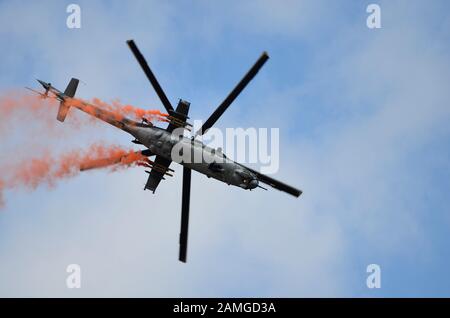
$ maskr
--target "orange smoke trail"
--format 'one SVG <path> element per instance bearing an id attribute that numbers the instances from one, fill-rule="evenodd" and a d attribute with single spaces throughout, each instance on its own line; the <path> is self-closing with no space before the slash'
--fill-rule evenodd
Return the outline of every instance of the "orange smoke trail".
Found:
<path id="1" fill-rule="evenodd" d="M 4 117 L 9 115 L 18 109 L 25 109 L 31 111 L 41 110 L 42 108 L 46 108 L 51 104 L 56 105 L 55 99 L 44 99 L 36 95 L 31 95 L 27 94 L 17 91 L 11 91 L 6 93 L 0 97 L 0 105 L 1 113 Z"/>
<path id="2" fill-rule="evenodd" d="M 123 104 L 117 99 L 112 101 L 110 106 L 114 109 L 121 111 L 125 116 L 128 116 L 134 119 L 141 120 L 139 119 L 144 118 L 150 121 L 157 121 L 166 120 L 167 114 L 162 112 L 158 110 L 151 110 L 143 109 L 133 106 L 129 104 Z M 107 105 L 106 103 L 97 98 L 93 99 L 93 103 L 99 105 Z"/>
<path id="3" fill-rule="evenodd" d="M 37 95 L 31 95 L 25 92 L 17 91 L 9 91 L 0 95 L 0 131 L 14 120 L 18 120 L 22 119 L 29 120 L 37 120 L 41 123 L 43 123 L 48 127 L 55 128 L 57 123 L 55 117 L 59 106 L 59 102 L 52 98 L 44 99 Z M 116 99 L 111 103 L 107 103 L 95 97 L 90 101 L 84 101 L 81 99 L 73 98 L 66 101 L 73 106 L 81 106 L 90 114 L 95 114 L 94 108 L 90 104 L 109 111 L 115 115 L 118 121 L 126 117 L 139 121 L 143 118 L 149 121 L 166 121 L 167 114 L 163 113 L 159 110 L 143 109 L 127 104 L 122 104 Z M 81 127 L 80 122 L 75 118 L 77 128 Z M 94 119 L 88 122 L 96 122 Z"/>
<path id="4" fill-rule="evenodd" d="M 40 185 L 45 184 L 51 187 L 55 185 L 57 181 L 76 176 L 81 170 L 111 167 L 112 171 L 146 162 L 147 158 L 139 152 L 124 149 L 118 146 L 107 146 L 95 144 L 84 150 L 72 151 L 56 157 L 52 156 L 48 153 L 38 158 L 32 158 L 21 162 L 17 162 L 9 167 L 0 167 L 0 171 L 2 178 L 0 181 L 0 207 L 3 203 L 2 198 L 3 191 L 7 189 L 23 188 L 34 189 Z"/>
<path id="5" fill-rule="evenodd" d="M 91 115 L 95 116 L 96 112 L 95 107 L 105 110 L 109 111 L 113 115 L 115 119 L 119 121 L 126 117 L 139 121 L 142 119 L 146 119 L 148 121 L 167 121 L 166 117 L 169 115 L 164 113 L 158 110 L 149 110 L 143 109 L 127 104 L 122 104 L 119 100 L 115 100 L 111 103 L 107 103 L 98 98 L 94 98 L 90 101 L 86 101 L 82 99 L 76 98 L 71 99 L 67 99 L 66 103 L 70 106 L 79 108 Z"/>
<path id="6" fill-rule="evenodd" d="M 97 122 L 95 118 L 90 116 L 91 120 L 87 121 L 77 116 L 68 116 L 70 125 L 63 127 L 57 122 L 56 117 L 59 102 L 54 99 L 43 99 L 39 96 L 19 91 L 10 91 L 0 93 L 0 135 L 2 139 L 1 151 L 7 161 L 0 161 L 0 207 L 4 204 L 3 197 L 4 191 L 17 188 L 34 189 L 42 184 L 52 186 L 59 180 L 75 176 L 82 170 L 111 167 L 112 172 L 120 168 L 143 164 L 147 162 L 145 157 L 138 153 L 116 146 L 108 147 L 100 145 L 94 145 L 84 150 L 73 151 L 56 157 L 45 151 L 48 147 L 53 147 L 55 142 L 61 141 L 61 133 L 72 137 L 76 136 L 73 129 L 80 130 L 81 124 Z M 167 115 L 157 110 L 145 110 L 129 105 L 122 104 L 117 100 L 109 104 L 94 97 L 90 104 L 78 99 L 72 99 L 68 102 L 77 103 L 83 103 L 84 107 L 94 115 L 95 111 L 92 105 L 108 110 L 120 120 L 126 116 L 140 121 L 144 117 L 147 121 L 166 120 Z M 31 154 L 27 160 L 20 162 L 16 159 L 24 150 Z M 20 134 L 23 140 L 9 139 L 14 135 Z M 36 157 L 36 152 L 44 155 Z M 39 145 L 40 140 L 46 145 Z M 34 132 L 35 128 L 42 129 Z M 65 138 L 64 143 L 69 140 Z"/>
<path id="7" fill-rule="evenodd" d="M 45 125 L 45 127 L 49 127 L 54 126 L 54 121 L 57 103 L 54 99 L 47 99 L 45 100 L 35 95 L 30 95 L 23 92 L 15 91 L 11 91 L 0 95 L 0 131 L 4 129 L 6 126 L 19 120 L 23 122 L 33 120 Z"/>

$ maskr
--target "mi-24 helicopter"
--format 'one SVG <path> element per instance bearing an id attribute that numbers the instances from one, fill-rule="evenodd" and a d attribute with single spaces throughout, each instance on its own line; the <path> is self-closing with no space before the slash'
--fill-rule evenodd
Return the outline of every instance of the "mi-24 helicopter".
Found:
<path id="1" fill-rule="evenodd" d="M 37 81 L 46 89 L 44 93 L 36 92 L 44 98 L 52 97 L 60 101 L 57 120 L 63 122 L 71 106 L 86 112 L 130 134 L 135 138 L 133 142 L 148 148 L 139 152 L 146 157 L 155 156 L 154 160 L 150 162 L 151 171 L 146 171 L 149 175 L 144 188 L 154 192 L 164 176 L 172 176 L 173 170 L 169 167 L 173 160 L 183 166 L 182 204 L 179 257 L 179 261 L 186 262 L 188 234 L 189 213 L 191 178 L 191 171 L 193 170 L 228 184 L 251 190 L 259 187 L 264 189 L 259 183 L 263 183 L 297 197 L 301 195 L 302 191 L 274 179 L 249 168 L 226 157 L 222 151 L 216 151 L 206 146 L 195 138 L 206 133 L 216 122 L 257 73 L 269 57 L 265 51 L 236 86 L 198 130 L 192 138 L 184 137 L 184 130 L 191 130 L 192 125 L 187 122 L 190 103 L 184 100 L 180 99 L 176 108 L 174 109 L 149 66 L 133 40 L 128 40 L 128 45 L 160 99 L 168 114 L 168 124 L 166 128 L 157 127 L 147 121 L 138 122 L 127 118 L 119 118 L 108 110 L 89 104 L 89 112 L 78 103 L 70 103 L 69 100 L 73 100 L 79 83 L 78 79 L 72 78 L 64 92 L 59 91 L 50 84 L 40 80 Z M 190 158 L 203 158 L 198 162 L 190 160 L 174 159 L 172 148 L 181 145 L 181 152 L 187 152 L 191 154 Z"/>

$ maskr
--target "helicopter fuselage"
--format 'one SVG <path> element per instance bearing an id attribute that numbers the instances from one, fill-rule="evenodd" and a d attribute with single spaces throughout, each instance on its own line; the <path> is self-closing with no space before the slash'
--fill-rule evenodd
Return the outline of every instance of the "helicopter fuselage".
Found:
<path id="1" fill-rule="evenodd" d="M 126 125 L 123 129 L 135 137 L 137 141 L 148 148 L 151 153 L 176 162 L 200 173 L 228 184 L 237 186 L 246 189 L 255 189 L 258 185 L 258 181 L 252 172 L 251 172 L 243 166 L 226 157 L 220 149 L 214 149 L 209 147 L 197 140 L 171 133 L 161 128 L 153 126 L 135 125 Z"/>

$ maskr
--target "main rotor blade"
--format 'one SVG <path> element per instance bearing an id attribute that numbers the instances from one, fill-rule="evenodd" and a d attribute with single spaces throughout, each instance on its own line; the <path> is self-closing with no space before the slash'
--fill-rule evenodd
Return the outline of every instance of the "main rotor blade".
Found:
<path id="1" fill-rule="evenodd" d="M 212 127 L 215 123 L 231 104 L 247 85 L 255 76 L 259 70 L 269 58 L 267 52 L 263 52 L 257 61 L 231 92 L 206 121 L 200 129 L 196 133 L 195 137 L 204 134 L 208 129 Z"/>
<path id="2" fill-rule="evenodd" d="M 127 43 L 143 70 L 157 94 L 167 111 L 173 111 L 173 108 L 167 97 L 161 87 L 156 78 L 145 59 L 137 47 L 133 40 L 128 40 Z"/>
<path id="3" fill-rule="evenodd" d="M 190 194 L 191 180 L 191 169 L 183 166 L 183 177 L 182 200 L 182 208 L 181 223 L 180 238 L 179 245 L 180 243 L 179 256 L 179 260 L 185 263 L 187 254 L 188 233 L 189 215 Z"/>

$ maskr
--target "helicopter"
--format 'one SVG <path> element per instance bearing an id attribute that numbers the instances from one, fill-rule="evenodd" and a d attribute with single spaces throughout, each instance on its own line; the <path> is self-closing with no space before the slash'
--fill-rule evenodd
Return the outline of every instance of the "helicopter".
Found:
<path id="1" fill-rule="evenodd" d="M 108 110 L 74 98 L 79 82 L 77 78 L 72 78 L 63 92 L 55 88 L 52 84 L 41 80 L 37 80 L 45 90 L 44 94 L 30 89 L 38 94 L 43 98 L 53 97 L 60 102 L 57 117 L 57 121 L 64 122 L 70 108 L 75 107 L 128 133 L 134 137 L 133 143 L 145 146 L 145 150 L 139 151 L 143 156 L 156 158 L 147 161 L 148 166 L 152 170 L 147 170 L 148 176 L 144 189 L 155 192 L 161 180 L 173 175 L 174 170 L 170 168 L 172 161 L 181 164 L 183 168 L 181 217 L 181 224 L 179 242 L 179 260 L 185 263 L 187 259 L 187 253 L 189 218 L 191 179 L 192 170 L 230 185 L 236 186 L 246 190 L 252 190 L 256 188 L 266 189 L 259 184 L 265 184 L 296 197 L 301 195 L 302 191 L 252 169 L 230 159 L 219 149 L 217 150 L 208 147 L 196 138 L 206 133 L 217 121 L 259 71 L 269 58 L 267 53 L 263 52 L 256 62 L 191 138 L 184 136 L 185 130 L 191 131 L 192 125 L 187 122 L 190 104 L 187 100 L 179 99 L 177 106 L 173 107 L 141 52 L 133 40 L 128 40 L 127 44 L 135 57 L 158 96 L 167 112 L 167 128 L 158 127 L 144 119 L 140 122 L 124 117 L 120 117 Z M 186 160 L 185 154 L 190 154 L 189 158 L 202 158 L 196 161 Z"/>

